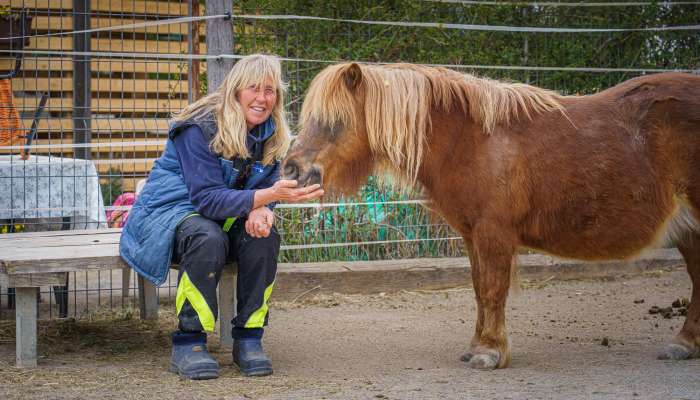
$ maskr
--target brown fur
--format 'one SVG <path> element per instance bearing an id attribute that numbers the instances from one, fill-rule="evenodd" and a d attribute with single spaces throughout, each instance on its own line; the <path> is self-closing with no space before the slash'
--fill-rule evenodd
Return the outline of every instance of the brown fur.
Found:
<path id="1" fill-rule="evenodd" d="M 314 175 L 328 188 L 337 187 L 346 192 L 355 190 L 378 165 L 386 165 L 408 181 L 418 181 L 433 202 L 433 207 L 463 236 L 474 268 L 472 272 L 478 308 L 476 331 L 466 360 L 475 368 L 506 367 L 510 360 L 504 309 L 517 249 L 525 247 L 565 257 L 587 260 L 627 259 L 656 244 L 670 233 L 680 242 L 694 287 L 688 319 L 675 341 L 688 350 L 683 359 L 700 354 L 700 242 L 697 222 L 700 218 L 700 77 L 679 72 L 637 77 L 594 95 L 566 97 L 531 86 L 486 80 L 444 69 L 408 65 L 374 66 L 344 64 L 327 68 L 313 82 L 303 108 L 303 124 L 297 144 L 287 157 L 285 174 L 307 184 Z"/>

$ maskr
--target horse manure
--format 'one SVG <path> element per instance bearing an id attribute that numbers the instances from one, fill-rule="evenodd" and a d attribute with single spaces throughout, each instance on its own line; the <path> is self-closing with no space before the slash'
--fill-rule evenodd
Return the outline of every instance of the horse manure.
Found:
<path id="1" fill-rule="evenodd" d="M 649 313 L 651 314 L 655 314 L 659 313 L 659 307 L 657 306 L 653 306 L 649 309 Z"/>
<path id="2" fill-rule="evenodd" d="M 643 299 L 636 299 L 638 300 L 634 300 L 634 304 L 642 304 L 646 301 Z"/>
<path id="3" fill-rule="evenodd" d="M 601 345 L 606 347 L 610 347 L 609 339 L 606 337 L 604 337 L 601 341 Z"/>
<path id="4" fill-rule="evenodd" d="M 672 302 L 672 307 L 675 308 L 679 308 L 686 307 L 689 305 L 689 301 L 688 298 L 679 298 Z"/>

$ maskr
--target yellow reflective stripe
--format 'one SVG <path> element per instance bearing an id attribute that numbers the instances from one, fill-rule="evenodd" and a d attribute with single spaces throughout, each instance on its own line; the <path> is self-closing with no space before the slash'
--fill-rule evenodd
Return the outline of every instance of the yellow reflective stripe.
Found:
<path id="1" fill-rule="evenodd" d="M 198 315 L 201 324 L 205 331 L 210 332 L 214 331 L 215 327 L 215 318 L 209 306 L 203 296 L 191 281 L 186 272 L 183 272 L 178 285 L 176 299 L 176 306 L 177 314 L 179 315 L 186 299 L 188 300 Z"/>
<path id="2" fill-rule="evenodd" d="M 236 218 L 234 217 L 229 217 L 231 218 L 227 218 L 223 226 L 223 231 L 228 232 L 233 224 Z"/>
<path id="3" fill-rule="evenodd" d="M 185 216 L 179 223 L 180 224 L 191 217 L 198 216 L 199 216 L 199 214 L 195 212 L 196 213 L 192 213 Z"/>
<path id="4" fill-rule="evenodd" d="M 270 297 L 273 288 L 274 280 L 266 289 L 264 293 L 263 303 L 261 307 L 252 313 L 245 325 L 245 328 L 260 328 L 264 326 L 264 322 L 268 311 L 268 301 Z"/>

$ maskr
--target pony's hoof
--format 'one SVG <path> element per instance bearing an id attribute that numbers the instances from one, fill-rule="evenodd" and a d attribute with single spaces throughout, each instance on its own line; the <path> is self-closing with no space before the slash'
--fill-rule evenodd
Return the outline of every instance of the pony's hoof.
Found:
<path id="1" fill-rule="evenodd" d="M 500 354 L 496 351 L 492 350 L 484 353 L 473 354 L 468 362 L 469 367 L 474 369 L 487 370 L 491 370 L 497 368 L 500 360 Z"/>
<path id="2" fill-rule="evenodd" d="M 670 343 L 660 352 L 657 358 L 661 360 L 682 360 L 700 357 L 700 350 L 696 349 L 691 349 L 681 344 L 675 343 Z"/>
<path id="3" fill-rule="evenodd" d="M 460 360 L 464 362 L 468 362 L 473 358 L 474 354 L 472 351 L 469 351 L 465 353 L 460 357 Z"/>

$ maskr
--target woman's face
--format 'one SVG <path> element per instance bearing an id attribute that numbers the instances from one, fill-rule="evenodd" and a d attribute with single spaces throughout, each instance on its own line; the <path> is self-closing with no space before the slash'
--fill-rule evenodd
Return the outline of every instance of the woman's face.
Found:
<path id="1" fill-rule="evenodd" d="M 277 98 L 277 92 L 276 87 L 273 83 L 272 79 L 267 78 L 262 85 L 252 85 L 239 91 L 237 95 L 237 99 L 243 109 L 248 131 L 267 120 L 271 114 Z"/>

